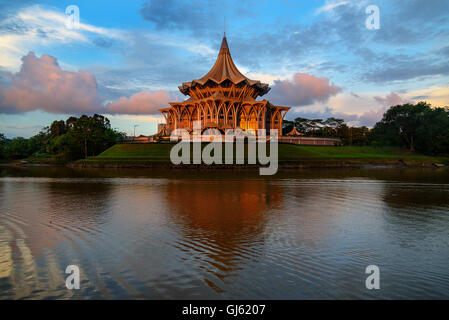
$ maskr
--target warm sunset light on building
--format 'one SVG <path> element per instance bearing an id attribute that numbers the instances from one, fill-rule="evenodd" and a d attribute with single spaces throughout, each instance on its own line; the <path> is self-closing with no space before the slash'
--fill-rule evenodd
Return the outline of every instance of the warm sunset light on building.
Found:
<path id="1" fill-rule="evenodd" d="M 265 100 L 256 100 L 256 98 L 265 95 L 270 89 L 268 85 L 257 80 L 251 80 L 244 76 L 237 68 L 232 59 L 226 37 L 224 35 L 217 59 L 211 70 L 200 79 L 184 83 L 178 88 L 182 93 L 191 97 L 183 102 L 170 102 L 171 107 L 160 110 L 166 120 L 168 132 L 178 129 L 185 129 L 193 131 L 193 121 L 201 121 L 201 130 L 212 128 L 217 129 L 223 133 L 228 129 L 240 129 L 255 133 L 259 129 L 266 129 L 268 135 L 270 129 L 277 129 L 280 133 L 282 129 L 282 120 L 290 107 L 276 106 Z"/>

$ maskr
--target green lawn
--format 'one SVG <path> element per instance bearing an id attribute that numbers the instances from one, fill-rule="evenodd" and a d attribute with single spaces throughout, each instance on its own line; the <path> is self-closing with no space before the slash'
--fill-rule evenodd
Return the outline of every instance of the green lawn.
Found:
<path id="1" fill-rule="evenodd" d="M 301 146 L 289 144 L 279 144 L 279 161 L 333 161 L 348 161 L 367 162 L 376 160 L 389 162 L 401 160 L 412 163 L 423 162 L 428 163 L 441 162 L 447 164 L 449 163 L 449 159 L 442 157 L 433 157 L 409 152 L 403 149 L 390 147 L 352 146 Z M 86 161 L 155 161 L 170 162 L 170 150 L 174 144 L 164 143 L 152 143 L 150 144 L 117 144 L 108 149 L 96 157 L 91 157 Z"/>
<path id="2" fill-rule="evenodd" d="M 170 161 L 170 150 L 174 144 L 164 143 L 152 143 L 150 144 L 117 144 L 108 149 L 96 157 L 90 158 L 91 159 L 102 159 L 106 160 L 111 159 L 142 160 L 155 161 Z"/>

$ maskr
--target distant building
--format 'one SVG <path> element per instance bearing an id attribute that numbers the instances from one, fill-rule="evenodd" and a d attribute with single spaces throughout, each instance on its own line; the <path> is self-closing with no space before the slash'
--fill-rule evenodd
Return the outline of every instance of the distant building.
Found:
<path id="1" fill-rule="evenodd" d="M 327 145 L 325 146 L 341 145 L 342 143 L 340 138 L 315 137 L 305 137 L 303 133 L 300 132 L 294 127 L 291 131 L 284 136 L 279 137 L 279 142 L 295 144 L 304 145 Z"/>
<path id="2" fill-rule="evenodd" d="M 285 135 L 287 136 L 303 136 L 304 134 L 300 132 L 294 127 L 290 132 Z"/>
<path id="3" fill-rule="evenodd" d="M 279 142 L 284 143 L 288 143 L 302 145 L 312 145 L 331 146 L 335 146 L 343 144 L 340 138 L 313 137 L 297 136 L 281 136 L 283 137 L 279 137 Z"/>
<path id="4" fill-rule="evenodd" d="M 149 142 L 149 137 L 142 135 L 141 135 L 137 137 L 130 137 L 128 136 L 123 139 L 123 142 L 126 143 L 145 143 Z"/>

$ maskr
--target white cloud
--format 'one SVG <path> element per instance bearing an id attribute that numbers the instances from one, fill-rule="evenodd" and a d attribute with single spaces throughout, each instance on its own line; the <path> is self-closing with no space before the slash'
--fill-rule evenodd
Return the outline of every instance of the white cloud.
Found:
<path id="1" fill-rule="evenodd" d="M 65 12 L 61 12 L 43 8 L 37 5 L 33 5 L 20 11 L 15 15 L 1 21 L 0 26 L 4 31 L 0 34 L 0 66 L 8 69 L 12 71 L 18 69 L 21 63 L 20 58 L 31 50 L 35 50 L 38 45 L 48 46 L 54 44 L 65 44 L 74 42 L 87 43 L 91 41 L 89 37 L 96 36 L 101 36 L 118 39 L 125 39 L 123 33 L 118 30 L 102 28 L 80 22 L 79 29 L 68 29 L 65 24 L 66 18 Z"/>
<path id="2" fill-rule="evenodd" d="M 132 36 L 137 33 L 146 41 L 160 45 L 188 51 L 205 56 L 212 56 L 217 54 L 217 50 L 201 43 L 194 39 L 187 40 L 171 34 L 163 33 L 154 33 L 143 30 L 127 30 L 121 29 L 105 28 L 85 23 L 83 23 L 83 13 L 81 7 L 80 14 L 80 23 L 78 29 L 68 29 L 66 26 L 66 16 L 65 11 L 45 8 L 38 5 L 35 5 L 25 8 L 0 22 L 0 66 L 10 71 L 17 71 L 21 63 L 21 57 L 25 55 L 30 51 L 40 52 L 40 48 L 45 48 L 56 45 L 79 44 L 90 44 L 94 45 L 94 40 L 100 37 L 108 39 L 120 41 L 122 49 L 128 48 L 127 51 L 132 51 L 132 47 L 137 46 L 132 40 L 136 37 Z M 60 64 L 65 65 L 63 61 Z"/>
<path id="3" fill-rule="evenodd" d="M 316 10 L 315 13 L 317 15 L 324 12 L 330 11 L 340 6 L 349 4 L 349 1 L 332 2 L 326 1 L 326 4 Z"/>

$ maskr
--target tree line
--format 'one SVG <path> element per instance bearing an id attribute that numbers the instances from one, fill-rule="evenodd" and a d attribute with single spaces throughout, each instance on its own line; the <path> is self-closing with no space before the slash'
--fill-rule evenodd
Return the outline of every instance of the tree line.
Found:
<path id="1" fill-rule="evenodd" d="M 343 119 L 329 118 L 327 120 L 319 119 L 313 119 L 297 118 L 293 121 L 283 121 L 283 134 L 286 134 L 294 128 L 305 136 L 335 137 L 339 137 L 344 145 L 363 145 L 386 146 L 397 146 L 406 148 L 413 152 L 417 151 L 421 153 L 433 155 L 438 154 L 449 155 L 449 107 L 434 107 L 424 102 L 420 102 L 416 104 L 409 103 L 390 107 L 384 114 L 382 119 L 371 129 L 364 126 L 360 127 L 348 126 Z"/>
<path id="2" fill-rule="evenodd" d="M 360 127 L 348 126 L 343 119 L 334 118 L 332 117 L 325 120 L 321 119 L 308 119 L 299 117 L 292 121 L 284 120 L 283 123 L 283 127 L 282 131 L 283 135 L 287 134 L 294 128 L 305 136 L 324 137 L 341 138 L 343 145 L 368 145 L 368 136 L 370 129 L 365 126 Z"/>
<path id="3" fill-rule="evenodd" d="M 288 133 L 294 128 L 305 136 L 334 137 L 341 138 L 343 145 L 397 146 L 406 148 L 413 152 L 418 152 L 433 155 L 449 155 L 449 107 L 436 108 L 424 102 L 420 102 L 416 104 L 407 104 L 392 106 L 385 112 L 381 121 L 377 122 L 372 129 L 365 127 L 348 126 L 343 119 L 334 118 L 322 119 L 308 119 L 299 117 L 292 121 L 284 120 L 282 130 L 284 135 Z M 65 121 L 61 120 L 54 122 L 34 136 L 28 139 L 20 137 L 12 139 L 8 139 L 0 132 L 0 159 L 6 160 L 22 159 L 32 156 L 47 156 L 64 161 L 79 159 L 97 155 L 124 138 L 125 134 L 112 129 L 109 120 L 104 116 L 96 114 L 92 116 L 70 117 Z"/>
<path id="4" fill-rule="evenodd" d="M 12 139 L 7 139 L 4 134 L 0 134 L 0 159 L 6 159 L 10 160 L 27 158 L 32 156 L 39 157 L 52 157 L 55 159 L 63 161 L 74 160 L 97 155 L 124 138 L 125 134 L 112 129 L 110 123 L 109 119 L 101 115 L 95 114 L 93 116 L 69 117 L 65 122 L 64 120 L 54 121 L 49 127 L 45 127 L 37 134 L 28 139 L 20 137 Z"/>

